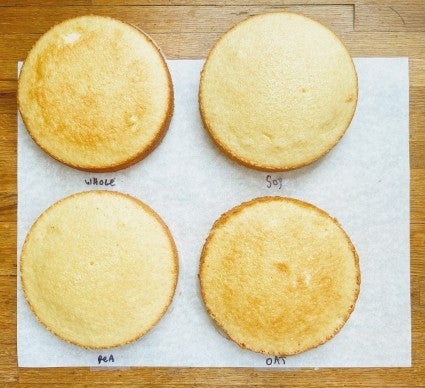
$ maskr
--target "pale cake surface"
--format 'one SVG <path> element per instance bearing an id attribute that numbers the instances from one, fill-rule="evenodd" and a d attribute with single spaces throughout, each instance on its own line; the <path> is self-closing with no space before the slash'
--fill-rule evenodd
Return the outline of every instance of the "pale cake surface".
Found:
<path id="1" fill-rule="evenodd" d="M 28 131 L 36 143 L 49 154 L 58 160 L 78 169 L 94 171 L 111 171 L 126 167 L 138 161 L 149 153 L 161 140 L 168 126 L 173 108 L 173 93 L 171 79 L 167 66 L 157 47 L 143 32 L 127 24 L 110 18 L 95 16 L 84 16 L 65 21 L 55 26 L 38 40 L 28 55 L 20 74 L 18 88 L 18 98 L 19 108 Z"/>
<path id="2" fill-rule="evenodd" d="M 65 198 L 46 210 L 33 225 L 27 236 L 22 250 L 20 271 L 24 294 L 37 318 L 53 333 L 67 341 L 86 348 L 107 348 L 121 345 L 138 339 L 156 324 L 163 315 L 171 302 L 176 285 L 178 268 L 176 248 L 168 228 L 154 211 L 141 202 L 129 196 L 115 192 L 99 191 L 89 191 Z"/>
<path id="3" fill-rule="evenodd" d="M 221 37 L 208 56 L 202 72 L 199 93 L 200 110 L 204 124 L 215 142 L 228 156 L 246 166 L 262 170 L 287 170 L 297 168 L 311 163 L 329 151 L 341 138 L 351 122 L 357 104 L 357 75 L 351 57 L 339 39 L 328 29 L 315 21 L 300 15 L 289 13 L 270 13 L 249 18 L 234 27 Z"/>
<path id="4" fill-rule="evenodd" d="M 310 204 L 289 198 L 275 197 L 262 197 L 241 205 L 224 214 L 214 225 L 203 249 L 199 274 L 202 296 L 209 314 L 231 339 L 244 348 L 271 355 L 290 355 L 299 353 L 317 346 L 332 338 L 343 326 L 353 309 L 359 292 L 360 274 L 358 259 L 353 244 L 337 222 L 326 213 Z"/>

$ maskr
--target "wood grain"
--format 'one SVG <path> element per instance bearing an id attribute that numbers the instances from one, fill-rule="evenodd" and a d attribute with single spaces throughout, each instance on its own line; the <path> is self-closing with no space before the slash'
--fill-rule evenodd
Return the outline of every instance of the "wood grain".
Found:
<path id="1" fill-rule="evenodd" d="M 318 5 L 296 6 L 225 6 L 226 13 L 221 6 L 191 6 L 185 5 L 176 7 L 171 14 L 168 6 L 116 6 L 112 7 L 104 6 L 26 7 L 9 7 L 2 9 L 2 21 L 0 25 L 0 33 L 12 33 L 26 34 L 43 33 L 56 24 L 66 19 L 90 13 L 122 19 L 140 28 L 149 34 L 154 33 L 165 33 L 182 32 L 186 33 L 207 32 L 224 32 L 237 23 L 250 16 L 268 11 L 282 11 L 301 12 L 324 23 L 339 32 L 353 31 L 353 7 L 349 5 Z"/>
<path id="2" fill-rule="evenodd" d="M 0 0 L 0 168 L 1 174 L 0 197 L 0 298 L 2 302 L 0 312 L 0 386 L 91 386 L 95 385 L 148 386 L 247 386 L 350 386 L 398 386 L 402 387 L 425 386 L 425 119 L 425 2 L 421 0 L 398 1 L 392 0 L 233 0 L 229 1 L 175 0 Z M 411 174 L 411 274 L 413 368 L 334 369 L 269 371 L 240 368 L 201 369 L 193 368 L 137 368 L 102 371 L 76 368 L 18 369 L 16 355 L 16 215 L 17 197 L 16 174 L 16 61 L 25 59 L 27 52 L 39 37 L 54 24 L 70 17 L 90 13 L 112 16 L 136 25 L 150 34 L 169 58 L 203 58 L 220 35 L 234 24 L 250 15 L 265 12 L 275 12 L 282 10 L 302 13 L 320 21 L 335 31 L 347 46 L 353 56 L 408 56 L 410 75 L 410 152 Z"/>
<path id="3" fill-rule="evenodd" d="M 396 4 L 390 5 L 379 5 L 375 3 L 370 4 L 364 4 L 356 6 L 355 13 L 355 31 L 379 31 L 384 32 L 393 31 L 407 31 L 411 32 L 416 31 L 425 31 L 425 8 L 423 3 L 410 4 L 410 7 L 401 7 Z M 378 18 L 379 22 L 375 23 Z"/>
<path id="4" fill-rule="evenodd" d="M 2 301 L 3 313 L 5 319 L 0 320 L 0 331 L 2 340 L 1 345 L 14 345 L 16 342 L 16 326 L 9 323 L 16 321 L 16 292 L 12 292 L 16 289 L 16 276 L 2 276 L 2 281 L 0 284 L 0 297 Z"/>

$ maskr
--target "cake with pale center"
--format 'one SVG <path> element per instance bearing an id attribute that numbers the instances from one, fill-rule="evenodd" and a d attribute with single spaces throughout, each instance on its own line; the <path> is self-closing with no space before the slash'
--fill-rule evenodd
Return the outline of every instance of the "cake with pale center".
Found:
<path id="1" fill-rule="evenodd" d="M 202 251 L 199 274 L 202 295 L 207 311 L 221 330 L 241 347 L 269 355 L 293 355 L 314 348 L 332 338 L 341 330 L 354 308 L 360 290 L 360 273 L 358 257 L 352 242 L 337 221 L 322 210 L 308 203 L 289 198 L 277 197 L 262 197 L 239 205 L 221 216 L 214 224 Z"/>
<path id="2" fill-rule="evenodd" d="M 32 310 L 40 322 L 50 331 L 64 340 L 82 347 L 95 349 L 115 347 L 134 341 L 148 332 L 163 316 L 172 300 L 176 286 L 178 271 L 177 251 L 168 227 L 152 209 L 136 198 L 116 192 L 102 191 L 89 191 L 72 195 L 57 202 L 41 214 L 28 232 L 21 253 L 20 269 L 23 292 Z"/>
<path id="3" fill-rule="evenodd" d="M 140 30 L 126 23 L 111 18 L 90 15 L 67 20 L 51 28 L 37 41 L 29 53 L 22 67 L 18 83 L 18 105 L 27 130 L 35 142 L 52 157 L 74 168 L 97 172 L 118 170 L 134 164 L 150 153 L 163 137 L 169 124 L 173 109 L 173 89 L 168 67 L 158 48 L 149 37 Z"/>
<path id="4" fill-rule="evenodd" d="M 294 169 L 310 164 L 325 154 L 337 144 L 348 128 L 355 111 L 358 93 L 357 76 L 354 64 L 347 50 L 335 34 L 323 25 L 304 16 L 291 13 L 269 13 L 248 18 L 235 26 L 223 35 L 210 51 L 202 70 L 199 91 L 199 103 L 202 120 L 206 129 L 220 149 L 229 157 L 246 166 L 256 169 L 270 171 L 281 171 Z"/>

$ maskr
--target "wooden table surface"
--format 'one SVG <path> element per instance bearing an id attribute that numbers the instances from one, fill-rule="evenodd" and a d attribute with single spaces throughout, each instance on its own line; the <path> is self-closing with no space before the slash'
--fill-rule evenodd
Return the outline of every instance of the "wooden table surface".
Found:
<path id="1" fill-rule="evenodd" d="M 0 0 L 0 167 L 1 175 L 0 198 L 0 301 L 0 386 L 68 384 L 74 386 L 90 386 L 95 384 L 148 385 L 191 385 L 326 386 L 425 386 L 425 121 L 425 0 L 400 1 L 346 0 L 237 0 L 216 2 L 203 0 L 92 0 Z M 16 157 L 16 61 L 25 59 L 29 50 L 38 37 L 56 23 L 68 18 L 89 13 L 115 17 L 138 26 L 151 35 L 169 58 L 203 58 L 221 33 L 250 15 L 279 10 L 298 12 L 319 20 L 337 33 L 346 45 L 353 56 L 408 56 L 410 69 L 410 152 L 411 174 L 411 283 L 413 362 L 412 368 L 337 369 L 269 371 L 240 368 L 213 369 L 185 368 L 134 368 L 123 370 L 91 371 L 87 368 L 18 369 L 17 365 L 16 344 L 16 223 L 17 192 L 16 175 L 17 164 Z"/>

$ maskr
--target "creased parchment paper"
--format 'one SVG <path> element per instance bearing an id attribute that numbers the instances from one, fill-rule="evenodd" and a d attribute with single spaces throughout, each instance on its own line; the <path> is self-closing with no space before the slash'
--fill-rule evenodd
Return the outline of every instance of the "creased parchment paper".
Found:
<path id="1" fill-rule="evenodd" d="M 347 133 L 332 151 L 312 165 L 288 173 L 267 173 L 250 170 L 231 161 L 215 148 L 202 126 L 198 109 L 197 91 L 202 60 L 168 60 L 175 88 L 175 110 L 169 130 L 160 146 L 148 157 L 134 166 L 120 172 L 99 174 L 81 172 L 56 162 L 37 147 L 27 133 L 19 116 L 18 121 L 18 261 L 25 236 L 35 219 L 48 207 L 61 198 L 80 191 L 95 189 L 115 190 L 131 194 L 150 205 L 168 224 L 177 244 L 180 267 L 178 285 L 172 305 L 161 321 L 142 339 L 123 347 L 99 351 L 86 350 L 62 341 L 48 331 L 38 322 L 24 299 L 19 278 L 17 290 L 18 362 L 21 367 L 75 366 L 98 367 L 98 355 L 114 358 L 114 362 L 102 363 L 102 367 L 149 366 L 239 366 L 265 368 L 411 366 L 409 219 L 409 189 L 408 58 L 361 58 L 355 60 L 359 78 L 359 101 L 355 116 Z M 355 309 L 347 323 L 335 338 L 316 349 L 282 360 L 241 349 L 217 331 L 206 312 L 201 299 L 197 276 L 201 249 L 213 223 L 222 213 L 241 202 L 265 195 L 289 196 L 313 203 L 337 219 L 352 239 L 360 258 L 362 281 L 360 295 Z M 86 180 L 93 179 L 114 179 L 115 187 L 86 185 Z M 108 300 L 108 288 L 99 291 Z"/>

